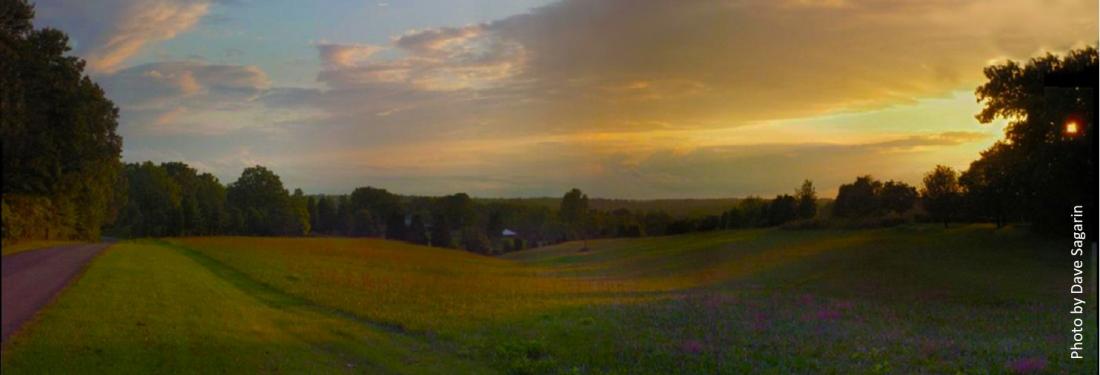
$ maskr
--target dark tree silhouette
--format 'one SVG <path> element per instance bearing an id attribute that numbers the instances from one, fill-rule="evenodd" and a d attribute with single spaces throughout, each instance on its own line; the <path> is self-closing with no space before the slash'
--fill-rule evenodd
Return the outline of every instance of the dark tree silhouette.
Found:
<path id="1" fill-rule="evenodd" d="M 450 248 L 454 246 L 451 231 L 452 229 L 446 215 L 438 214 L 434 218 L 432 224 L 430 239 L 431 246 L 446 248 Z"/>
<path id="2" fill-rule="evenodd" d="M 989 149 L 981 153 L 981 157 L 972 163 L 967 171 L 963 172 L 959 179 L 961 185 L 964 191 L 964 197 L 969 213 L 976 219 L 987 219 L 993 221 L 999 229 L 1008 223 L 1010 218 L 1019 214 L 1018 210 L 1023 192 L 1023 185 L 1028 182 L 1022 180 L 1024 172 L 1019 170 L 1021 164 L 1016 160 L 1021 154 L 1013 151 L 1009 145 L 1003 142 L 998 142 Z"/>
<path id="3" fill-rule="evenodd" d="M 559 210 L 559 219 L 568 226 L 575 237 L 580 237 L 583 242 L 582 249 L 587 249 L 586 222 L 588 218 L 588 197 L 584 194 L 579 189 L 573 188 L 563 196 Z"/>
<path id="4" fill-rule="evenodd" d="M 938 221 L 942 221 L 946 229 L 949 222 L 957 212 L 960 195 L 960 187 L 958 183 L 958 174 L 954 169 L 938 164 L 935 169 L 927 173 L 923 179 L 924 186 L 921 191 L 921 198 L 927 211 Z"/>
<path id="5" fill-rule="evenodd" d="M 317 215 L 315 232 L 324 233 L 335 233 L 336 229 L 337 216 L 338 212 L 334 204 L 333 198 L 323 195 L 318 198 L 316 207 Z"/>
<path id="6" fill-rule="evenodd" d="M 916 188 L 903 182 L 890 180 L 883 184 L 879 196 L 880 207 L 884 210 L 900 214 L 904 213 L 912 209 L 917 199 L 918 195 Z"/>
<path id="7" fill-rule="evenodd" d="M 768 212 L 768 225 L 780 225 L 793 220 L 797 218 L 799 213 L 799 200 L 793 196 L 784 194 L 778 196 L 770 202 Z"/>
<path id="8" fill-rule="evenodd" d="M 839 187 L 838 194 L 833 209 L 833 215 L 839 217 L 864 217 L 876 214 L 879 209 L 879 195 L 882 188 L 882 183 L 869 176 L 860 176 L 851 184 L 844 184 Z"/>
<path id="9" fill-rule="evenodd" d="M 811 180 L 805 180 L 798 190 L 795 191 L 795 196 L 798 201 L 798 217 L 804 219 L 809 219 L 815 217 L 817 213 L 817 200 L 816 191 Z"/>
<path id="10" fill-rule="evenodd" d="M 1067 230 L 1065 215 L 1073 205 L 1087 205 L 1089 212 L 1096 212 L 1097 170 L 1096 156 L 1097 90 L 1098 55 L 1095 46 L 1071 51 L 1063 56 L 1048 54 L 1022 64 L 1012 61 L 987 67 L 984 72 L 988 81 L 975 91 L 984 108 L 975 117 L 984 124 L 999 118 L 1008 120 L 1004 142 L 995 145 L 971 166 L 978 169 L 965 178 L 968 189 L 975 188 L 972 203 L 976 201 L 986 214 L 999 217 L 998 221 L 1008 219 L 1007 202 L 1018 208 L 1024 219 L 1033 222 L 1036 229 L 1048 233 Z"/>
<path id="11" fill-rule="evenodd" d="M 424 245 L 429 245 L 427 229 L 421 215 L 417 214 L 412 216 L 410 224 L 408 228 L 406 239 L 409 242 Z"/>

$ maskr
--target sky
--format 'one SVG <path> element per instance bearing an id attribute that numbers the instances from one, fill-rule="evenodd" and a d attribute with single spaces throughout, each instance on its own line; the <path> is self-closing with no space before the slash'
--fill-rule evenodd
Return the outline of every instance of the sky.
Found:
<path id="1" fill-rule="evenodd" d="M 373 1 L 221 0 L 38 0 L 36 25 L 59 28 L 70 35 L 74 54 L 87 60 L 87 71 L 120 109 L 119 132 L 124 138 L 124 161 L 183 161 L 230 184 L 247 166 L 264 165 L 281 176 L 285 185 L 312 193 L 346 193 L 359 186 L 382 187 L 401 194 L 436 195 L 464 192 L 481 197 L 559 196 L 574 186 L 595 197 L 646 199 L 763 196 L 792 192 L 805 178 L 814 181 L 820 195 L 834 195 L 838 186 L 864 174 L 918 184 L 923 173 L 941 163 L 961 170 L 1003 134 L 1004 121 L 980 125 L 973 116 L 982 108 L 972 92 L 985 81 L 981 70 L 988 65 L 1064 51 L 1098 42 L 1097 1 L 1037 0 L 779 0 L 775 1 L 521 0 Z"/>

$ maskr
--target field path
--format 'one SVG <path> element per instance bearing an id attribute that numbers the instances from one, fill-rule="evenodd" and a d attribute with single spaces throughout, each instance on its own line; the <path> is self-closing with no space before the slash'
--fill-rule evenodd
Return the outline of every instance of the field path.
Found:
<path id="1" fill-rule="evenodd" d="M 110 246 L 111 242 L 60 246 L 2 256 L 2 304 L 0 314 L 2 318 L 2 342 L 6 343 L 10 335 L 50 302 L 68 283 L 82 271 L 87 263 L 104 249 Z"/>

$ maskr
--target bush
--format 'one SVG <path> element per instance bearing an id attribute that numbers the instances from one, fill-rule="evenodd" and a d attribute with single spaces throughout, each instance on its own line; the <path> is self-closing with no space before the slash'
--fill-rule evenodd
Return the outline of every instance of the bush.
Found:
<path id="1" fill-rule="evenodd" d="M 75 215 L 71 214 L 72 208 L 57 204 L 53 199 L 43 196 L 20 195 L 6 194 L 0 200 L 2 204 L 2 234 L 4 243 L 28 239 L 71 239 L 77 237 L 72 221 Z"/>

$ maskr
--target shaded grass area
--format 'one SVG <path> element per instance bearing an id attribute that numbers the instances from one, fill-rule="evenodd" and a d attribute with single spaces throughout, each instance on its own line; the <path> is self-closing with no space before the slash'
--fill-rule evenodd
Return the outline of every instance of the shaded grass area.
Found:
<path id="1" fill-rule="evenodd" d="M 126 258 L 111 261 L 149 267 L 166 259 L 177 266 L 155 265 L 157 275 L 129 270 L 128 278 L 95 280 L 97 299 L 77 308 L 51 310 L 5 358 L 5 368 L 25 369 L 50 357 L 42 341 L 69 342 L 57 333 L 41 334 L 34 331 L 79 326 L 67 320 L 81 311 L 112 311 L 128 301 L 162 301 L 152 306 L 127 306 L 130 320 L 155 315 L 169 302 L 188 309 L 208 302 L 209 289 L 240 294 L 227 305 L 202 306 L 198 318 L 171 312 L 153 331 L 157 336 L 188 337 L 188 333 L 170 328 L 187 323 L 225 350 L 254 358 L 281 357 L 289 362 L 273 370 L 262 361 L 240 363 L 214 362 L 248 372 L 340 372 L 344 371 L 385 372 L 417 372 L 480 373 L 1005 373 L 1033 369 L 1056 373 L 1096 373 L 1095 362 L 1069 362 L 1066 350 L 1070 342 L 1069 259 L 1061 243 L 1016 230 L 974 225 L 944 230 L 937 226 L 914 226 L 873 230 L 784 231 L 771 229 L 702 233 L 679 236 L 588 241 L 589 251 L 581 253 L 576 242 L 515 253 L 499 258 L 371 239 L 218 237 L 173 239 L 160 243 L 129 244 L 106 254 L 89 272 L 99 269 L 108 256 Z M 157 362 L 173 370 L 196 354 L 176 348 L 172 355 L 121 350 L 101 355 L 116 361 Z M 116 286 L 169 277 L 178 282 L 206 281 L 218 287 L 165 290 L 163 295 Z M 258 311 L 262 336 L 243 329 L 248 323 L 218 311 L 244 305 Z M 123 329 L 120 342 L 133 342 L 142 338 Z M 262 349 L 297 353 L 298 357 L 258 353 Z M 117 278 L 128 270 L 97 271 Z M 124 326 L 127 321 L 110 318 L 107 323 Z M 86 325 L 103 324 L 87 317 Z M 1095 353 L 1095 337 L 1087 343 Z"/>
<path id="2" fill-rule="evenodd" d="M 22 252 L 58 246 L 80 244 L 85 242 L 78 241 L 58 240 L 26 240 L 8 244 L 2 245 L 2 255 L 7 255 Z"/>
<path id="3" fill-rule="evenodd" d="M 383 328 L 369 325 L 255 282 L 238 273 L 198 255 L 148 242 L 126 242 L 110 247 L 64 295 L 4 349 L 3 373 L 254 373 L 258 372 L 305 373 L 365 372 L 370 373 L 438 373 L 451 369 L 462 372 L 481 372 L 477 366 L 423 340 L 413 339 Z"/>

